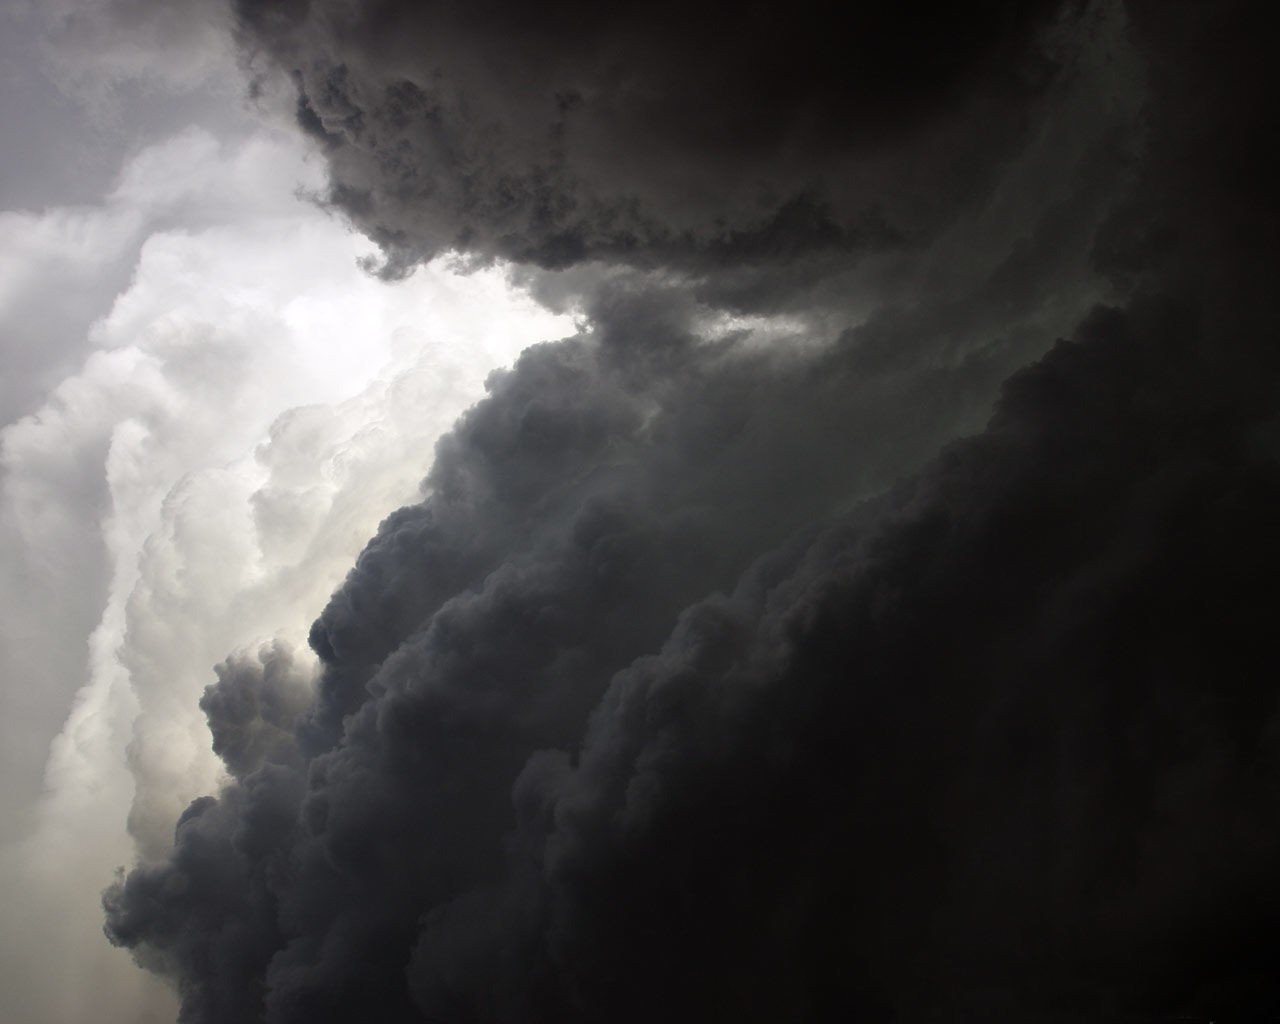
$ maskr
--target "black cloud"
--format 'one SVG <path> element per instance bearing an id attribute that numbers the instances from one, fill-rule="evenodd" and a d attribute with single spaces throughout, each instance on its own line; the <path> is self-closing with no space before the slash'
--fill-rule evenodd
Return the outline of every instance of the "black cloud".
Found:
<path id="1" fill-rule="evenodd" d="M 1065 60 L 1053 44 L 1076 11 L 1055 0 L 991 0 L 969 5 L 804 2 L 792 5 L 699 3 L 542 3 L 417 4 L 381 1 L 355 5 L 317 1 L 290 5 L 238 4 L 242 25 L 254 53 L 293 74 L 299 88 L 299 122 L 329 147 L 333 201 L 387 248 L 390 274 L 427 255 L 454 248 L 558 267 L 590 258 L 696 268 L 834 252 L 844 261 L 859 252 L 923 241 L 993 183 L 995 169 L 1028 133 Z"/>
<path id="2" fill-rule="evenodd" d="M 168 861 L 139 866 L 105 895 L 108 936 L 178 983 L 189 1022 L 792 1020 L 1249 1020 L 1275 1015 L 1280 704 L 1274 648 L 1280 483 L 1270 152 L 1257 141 L 1271 94 L 1247 4 L 1131 4 L 1101 12 L 1127 19 L 1145 81 L 1141 120 L 1081 115 L 1079 77 L 1099 74 L 1100 8 L 999 4 L 932 10 L 804 7 L 783 27 L 769 8 L 708 9 L 294 4 L 242 10 L 244 36 L 298 76 L 304 122 L 329 139 L 336 199 L 400 261 L 454 245 L 554 266 L 586 259 L 563 277 L 528 271 L 546 292 L 583 287 L 589 333 L 529 350 L 439 445 L 422 502 L 390 515 L 311 630 L 322 668 L 310 698 L 286 649 L 228 660 L 202 703 L 233 780 L 184 814 Z M 762 308 L 805 314 L 789 344 L 704 327 L 758 289 Z M 772 217 L 797 217 L 799 243 L 759 233 Z M 764 181 L 777 187 L 752 220 L 737 203 Z M 845 243 L 874 208 L 878 243 Z"/>
<path id="3" fill-rule="evenodd" d="M 205 689 L 200 705 L 208 720 L 214 750 L 235 777 L 244 778 L 268 763 L 290 764 L 296 760 L 298 753 L 294 732 L 294 722 L 312 701 L 311 680 L 300 670 L 287 646 L 277 642 L 262 647 L 255 657 L 243 655 L 229 659 L 214 669 L 219 681 Z"/>

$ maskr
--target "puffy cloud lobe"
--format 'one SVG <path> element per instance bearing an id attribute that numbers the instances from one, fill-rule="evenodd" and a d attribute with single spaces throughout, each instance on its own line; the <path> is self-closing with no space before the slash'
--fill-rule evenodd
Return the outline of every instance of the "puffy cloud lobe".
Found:
<path id="1" fill-rule="evenodd" d="M 235 777 L 242 778 L 268 763 L 292 763 L 298 758 L 294 729 L 297 718 L 311 702 L 312 690 L 309 674 L 296 665 L 288 648 L 278 641 L 260 648 L 256 657 L 244 655 L 230 659 L 214 668 L 219 681 L 206 689 L 199 703 L 208 720 L 214 751 Z"/>
<path id="2" fill-rule="evenodd" d="M 821 254 L 848 256 L 929 238 L 992 183 L 1003 160 L 1022 142 L 1068 56 L 1061 37 L 1070 34 L 1077 5 L 1045 0 L 968 4 L 802 3 L 785 9 L 754 3 L 728 11 L 718 3 L 596 5 L 564 0 L 530 10 L 518 3 L 430 5 L 382 0 L 375 3 L 237 4 L 240 29 L 249 54 L 292 75 L 298 86 L 300 123 L 329 146 L 331 199 L 386 248 L 389 274 L 449 248 L 560 267 L 595 257 L 647 266 L 710 268 Z"/>
<path id="3" fill-rule="evenodd" d="M 205 797 L 193 803 L 178 824 L 172 860 L 161 869 L 136 869 L 129 877 L 127 887 L 109 890 L 104 903 L 108 912 L 107 936 L 114 942 L 131 946 L 145 934 L 156 952 L 143 961 L 151 969 L 177 974 L 186 1017 L 194 1004 L 200 1007 L 193 1020 L 253 1020 L 260 1014 L 262 965 L 280 941 L 271 889 L 287 874 L 287 862 L 281 852 L 282 836 L 292 830 L 303 785 L 299 775 L 269 764 L 219 798 Z"/>

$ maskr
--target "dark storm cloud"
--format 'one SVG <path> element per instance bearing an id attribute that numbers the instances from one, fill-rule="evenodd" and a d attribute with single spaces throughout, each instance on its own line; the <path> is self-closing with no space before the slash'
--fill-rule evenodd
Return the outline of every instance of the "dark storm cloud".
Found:
<path id="1" fill-rule="evenodd" d="M 1143 401 L 1162 380 L 1209 379 L 1202 352 L 1170 361 L 1170 335 L 1199 350 L 1178 308 L 1099 316 L 1037 367 L 1014 378 L 987 432 L 950 450 L 926 473 L 836 529 L 762 561 L 734 593 L 689 608 L 661 653 L 619 673 L 596 711 L 577 763 L 552 753 L 531 762 L 514 790 L 523 828 L 511 875 L 531 881 L 518 897 L 503 892 L 490 943 L 476 942 L 476 914 L 437 914 L 424 932 L 410 976 L 425 1008 L 450 1020 L 449 1006 L 479 1007 L 473 1019 L 539 1019 L 565 1012 L 538 1004 L 514 1013 L 489 995 L 528 997 L 521 975 L 491 970 L 513 921 L 529 920 L 529 945 L 585 1019 L 644 1020 L 671 1013 L 698 1020 L 725 1010 L 745 1019 L 838 1019 L 852 1012 L 914 1020 L 967 1011 L 982 1019 L 1130 1012 L 1274 1013 L 1277 994 L 1270 977 L 1280 844 L 1274 824 L 1280 706 L 1267 627 L 1278 602 L 1264 596 L 1280 562 L 1268 511 L 1280 496 L 1280 471 L 1271 459 L 1220 450 L 1259 410 L 1187 409 Z"/>
<path id="2" fill-rule="evenodd" d="M 189 985 L 185 1002 L 193 1020 L 242 1020 L 246 972 L 266 984 L 271 1019 L 345 1020 L 368 1001 L 405 1000 L 404 1019 L 413 1019 L 403 972 L 426 910 L 449 916 L 454 900 L 504 873 L 504 835 L 514 828 L 511 787 L 540 749 L 577 750 L 590 712 L 617 671 L 660 645 L 683 608 L 733 580 L 754 557 L 812 521 L 839 515 L 857 496 L 879 490 L 905 466 L 925 461 L 934 437 L 973 411 L 963 372 L 867 376 L 851 344 L 815 357 L 698 341 L 685 328 L 693 305 L 679 293 L 621 287 L 596 299 L 597 334 L 532 349 L 439 447 L 426 502 L 391 515 L 313 628 L 311 642 L 325 663 L 313 706 L 299 711 L 296 674 L 282 650 L 227 662 L 203 700 L 216 748 L 238 780 L 218 804 L 199 804 L 180 828 L 172 861 L 136 871 L 110 898 L 111 935 L 117 942 L 163 949 L 161 967 Z M 251 944 L 239 934 L 246 921 L 271 921 L 284 916 Z M 974 359 L 973 379 L 1000 377 L 1000 361 Z M 282 728 L 294 713 L 305 765 Z M 844 437 L 842 458 L 833 463 L 827 450 L 832 432 Z M 230 934 L 238 960 L 215 948 Z"/>
<path id="3" fill-rule="evenodd" d="M 786 29 L 751 7 L 731 30 L 711 11 L 591 10 L 300 4 L 244 10 L 244 31 L 300 77 L 304 115 L 328 137 L 339 202 L 408 258 L 455 242 L 556 265 L 548 245 L 569 232 L 567 253 L 701 275 L 581 268 L 534 279 L 550 293 L 587 280 L 588 334 L 530 349 L 439 445 L 423 502 L 390 515 L 311 630 L 322 670 L 304 707 L 301 674 L 281 647 L 229 660 L 202 702 L 232 782 L 187 810 L 167 861 L 140 866 L 107 893 L 108 936 L 178 983 L 187 1022 L 794 1020 L 1149 1020 L 1183 1014 L 1252 1019 L 1280 1011 L 1276 958 L 1280 697 L 1269 627 L 1278 614 L 1276 324 L 1265 290 L 1274 268 L 1271 168 L 1256 138 L 1269 88 L 1246 5 L 1128 5 L 1149 88 L 1140 131 L 1122 139 L 1063 102 L 1048 112 L 1042 29 L 1056 12 L 992 3 L 912 37 L 899 14 L 859 13 L 883 47 L 832 30 L 868 68 L 845 70 L 809 7 Z M 796 185 L 804 168 L 848 227 L 873 193 L 903 185 L 879 212 L 912 247 L 881 255 L 867 277 L 802 280 L 817 265 L 813 244 L 715 245 L 741 227 L 738 189 L 773 181 L 778 207 L 815 200 Z M 750 261 L 771 309 L 822 307 L 832 344 L 770 344 L 706 330 Z M 546 150 L 548 89 L 562 98 L 563 158 Z M 1058 63 L 1086 76 L 1090 31 Z M 734 89 L 752 112 L 713 130 Z M 1110 302 L 1083 316 L 1099 274 L 1111 282 Z M 1015 118 L 1012 130 L 972 134 L 997 109 Z M 937 449 L 980 423 L 1006 377 L 986 429 Z"/>
<path id="4" fill-rule="evenodd" d="M 1277 702 L 1267 628 L 1276 600 L 1259 600 L 1280 562 L 1268 512 L 1280 496 L 1280 470 L 1243 445 L 1265 412 L 1238 387 L 1230 408 L 1195 319 L 1177 305 L 1097 314 L 1076 339 L 1012 380 L 992 425 L 889 494 L 826 528 L 810 528 L 758 563 L 730 593 L 682 606 L 732 576 L 723 529 L 741 530 L 741 551 L 765 547 L 797 522 L 783 499 L 748 494 L 736 511 L 688 466 L 643 479 L 627 458 L 625 419 L 592 419 L 581 400 L 497 427 L 476 420 L 521 406 L 499 391 L 453 438 L 460 447 L 484 443 L 496 464 L 519 451 L 565 461 L 506 498 L 490 496 L 484 456 L 468 456 L 490 517 L 474 533 L 507 537 L 512 549 L 489 560 L 461 543 L 477 514 L 466 506 L 453 526 L 429 521 L 453 496 L 443 487 L 413 518 L 393 516 L 316 627 L 328 663 L 315 716 L 346 704 L 345 731 L 300 774 L 272 764 L 190 811 L 168 864 L 138 870 L 108 900 L 115 940 L 164 951 L 193 1021 L 245 1020 L 245 987 L 265 982 L 266 1020 L 352 1020 L 376 1004 L 384 1020 L 699 1019 L 725 1005 L 745 1019 L 822 1019 L 852 1008 L 893 1008 L 908 1020 L 948 1008 L 1008 1013 L 1251 1009 L 1269 992 L 1265 936 L 1273 925 Z M 469 579 L 442 602 L 420 587 L 475 558 Z M 378 636 L 388 603 L 414 620 L 398 645 Z M 1214 397 L 1195 408 L 1161 398 L 1194 382 Z M 543 396 L 581 394 L 527 370 Z M 652 492 L 676 478 L 699 495 Z"/>
<path id="5" fill-rule="evenodd" d="M 1058 48 L 1078 5 L 1055 2 L 800 4 L 643 3 L 419 4 L 380 1 L 356 5 L 320 1 L 287 5 L 238 4 L 248 48 L 294 76 L 299 90 L 299 123 L 326 144 L 333 175 L 331 199 L 386 248 L 392 274 L 429 255 L 452 248 L 560 267 L 593 257 L 651 266 L 711 267 L 776 261 L 781 256 L 840 256 L 923 242 L 993 183 L 997 169 L 1028 131 L 1067 59 Z"/>
<path id="6" fill-rule="evenodd" d="M 199 705 L 208 719 L 214 751 L 236 778 L 244 778 L 268 763 L 291 764 L 299 758 L 294 728 L 297 717 L 312 703 L 312 681 L 296 664 L 288 647 L 277 642 L 263 647 L 256 656 L 238 655 L 215 667 L 217 682 L 207 687 Z"/>

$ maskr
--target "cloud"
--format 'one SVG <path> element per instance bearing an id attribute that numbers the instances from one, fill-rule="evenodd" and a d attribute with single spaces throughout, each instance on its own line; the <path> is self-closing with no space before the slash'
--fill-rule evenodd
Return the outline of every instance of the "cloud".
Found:
<path id="1" fill-rule="evenodd" d="M 573 330 L 509 288 L 499 267 L 461 280 L 438 266 L 392 289 L 358 269 L 372 246 L 294 192 L 319 182 L 298 139 L 266 131 L 223 140 L 194 127 L 139 151 L 99 205 L 6 215 L 8 225 L 46 258 L 14 266 L 11 311 L 47 305 L 60 285 L 71 293 L 86 279 L 110 295 L 113 260 L 123 266 L 122 287 L 68 354 L 23 383 L 24 400 L 39 394 L 39 376 L 58 381 L 32 411 L 3 427 L 0 545 L 7 571 L 0 597 L 5 622 L 3 715 L 4 901 L 11 923 L 0 937 L 5 1015 L 16 1021 L 78 1020 L 93 1011 L 155 1021 L 172 1015 L 172 997 L 102 942 L 98 906 L 101 888 L 115 865 L 168 850 L 174 822 L 190 800 L 217 784 L 220 774 L 197 701 L 230 650 L 262 641 L 301 644 L 309 611 L 323 603 L 386 509 L 415 498 L 422 473 L 418 456 L 483 389 L 484 375 L 531 341 Z"/>
<path id="2" fill-rule="evenodd" d="M 278 642 L 261 647 L 256 658 L 245 655 L 233 658 L 216 667 L 217 682 L 207 687 L 200 703 L 208 719 L 213 739 L 213 749 L 235 777 L 242 778 L 268 763 L 288 763 L 296 759 L 297 753 L 292 724 L 311 701 L 312 683 L 308 673 L 299 669 L 288 648 Z"/>
<path id="3" fill-rule="evenodd" d="M 190 1022 L 473 1021 L 1096 1019 L 1198 1015 L 1254 1019 L 1274 1012 L 1276 707 L 1272 645 L 1276 448 L 1267 165 L 1251 165 L 1264 64 L 1245 5 L 980 6 L 908 33 L 901 15 L 862 7 L 853 26 L 800 8 L 791 28 L 751 8 L 734 27 L 696 8 L 676 30 L 658 9 L 431 12 L 387 2 L 352 10 L 322 3 L 240 11 L 240 32 L 298 80 L 301 120 L 327 141 L 334 202 L 387 248 L 393 271 L 442 247 L 523 257 L 534 292 L 580 309 L 584 333 L 527 350 L 438 444 L 421 500 L 388 515 L 310 629 L 317 667 L 311 702 L 265 700 L 296 656 L 274 647 L 227 661 L 204 709 L 231 778 L 181 815 L 166 854 L 148 858 L 106 892 L 107 936 L 177 984 Z M 874 208 L 879 241 L 847 240 Z M 833 39 L 866 61 L 836 66 Z"/>
<path id="4" fill-rule="evenodd" d="M 1184 363 L 1169 358 L 1169 336 L 1188 335 L 1178 308 L 1102 313 L 1037 366 L 1014 377 L 989 428 L 832 531 L 793 544 L 758 564 L 733 593 L 690 607 L 661 651 L 614 677 L 578 751 L 533 757 L 513 788 L 519 830 L 505 888 L 465 896 L 429 915 L 407 977 L 429 1019 L 533 1019 L 575 1012 L 585 1019 L 644 1020 L 673 1006 L 693 1020 L 727 1005 L 750 1019 L 825 1019 L 850 1012 L 924 1020 L 955 1011 L 1022 1019 L 1083 1019 L 1104 1011 L 1256 1014 L 1275 1003 L 1265 964 L 1276 838 L 1264 821 L 1276 766 L 1269 750 L 1279 723 L 1258 599 L 1279 555 L 1264 518 L 1280 479 L 1270 458 L 1222 455 L 1220 445 L 1259 412 L 1144 408 L 1139 395 L 1156 378 L 1199 376 L 1203 349 Z M 542 964 L 541 989 L 528 981 L 527 964 Z M 1237 906 L 1227 894 L 1245 891 L 1259 902 Z"/>
<path id="5" fill-rule="evenodd" d="M 0 263 L 0 327 L 6 335 L 8 369 L 0 410 L 6 424 L 32 411 L 57 383 L 73 373 L 89 354 L 90 326 L 108 310 L 116 296 L 125 290 L 144 243 L 178 230 L 203 231 L 233 220 L 261 216 L 266 224 L 278 220 L 282 189 L 270 183 L 263 171 L 270 166 L 287 181 L 315 188 L 322 178 L 294 141 L 265 132 L 220 140 L 204 128 L 190 126 L 139 150 L 126 161 L 104 198 L 92 204 L 0 213 L 0 236 L 5 240 L 5 257 Z"/>
<path id="6" fill-rule="evenodd" d="M 492 3 L 460 9 L 382 2 L 358 7 L 324 2 L 276 9 L 237 3 L 238 27 L 258 68 L 283 71 L 298 82 L 298 122 L 330 149 L 331 200 L 385 247 L 391 274 L 424 257 L 454 248 L 561 268 L 588 258 L 700 270 L 794 257 L 835 257 L 838 266 L 861 254 L 925 242 L 995 182 L 1003 161 L 1027 139 L 1037 112 L 1052 102 L 1074 16 L 1056 2 L 910 8 L 871 3 L 847 9 L 808 2 L 782 12 L 760 5 L 729 14 L 718 4 L 594 7 L 569 1 L 541 7 L 535 17 L 516 4 Z"/>
<path id="7" fill-rule="evenodd" d="M 1257 1010 L 1248 992 L 1266 988 L 1263 966 L 1214 967 L 1213 943 L 1247 949 L 1267 917 L 1224 911 L 1219 899 L 1240 887 L 1264 895 L 1275 844 L 1259 826 L 1274 769 L 1264 752 L 1277 727 L 1258 592 L 1278 558 L 1264 514 L 1280 483 L 1271 460 L 1222 448 L 1250 430 L 1261 409 L 1210 405 L 1188 423 L 1185 408 L 1143 402 L 1154 381 L 1205 380 L 1206 338 L 1196 338 L 1181 308 L 1098 313 L 1078 337 L 1011 381 L 992 424 L 880 499 L 783 540 L 801 514 L 734 488 L 685 467 L 655 474 L 693 492 L 647 494 L 628 452 L 626 410 L 593 407 L 568 351 L 529 352 L 515 374 L 544 405 L 522 405 L 504 388 L 465 420 L 437 461 L 432 500 L 389 518 L 312 632 L 324 666 L 317 703 L 296 721 L 308 764 L 269 766 L 192 809 L 169 862 L 138 870 L 107 898 L 114 940 L 164 951 L 168 971 L 197 983 L 184 1005 L 195 1021 L 259 1014 L 241 1001 L 250 981 L 265 984 L 265 1020 L 344 1020 L 372 1001 L 407 1019 L 647 1019 L 673 1004 L 693 1018 L 729 1004 L 750 1019 L 892 1008 L 909 1020 L 961 1006 L 977 1013 L 1092 1013 L 1116 1001 L 1154 1010 Z M 743 553 L 782 543 L 723 594 L 689 604 L 688 596 L 728 584 Z M 266 835 L 242 802 L 274 808 Z M 519 456 L 533 480 L 508 474 L 503 458 Z M 486 551 L 518 529 L 514 552 Z M 1169 344 L 1181 338 L 1190 354 L 1172 360 Z M 234 844 L 250 828 L 253 853 Z"/>

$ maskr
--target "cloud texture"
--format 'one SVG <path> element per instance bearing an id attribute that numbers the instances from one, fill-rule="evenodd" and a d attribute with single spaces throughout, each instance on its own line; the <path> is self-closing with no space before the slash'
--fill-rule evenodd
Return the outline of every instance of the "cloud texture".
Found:
<path id="1" fill-rule="evenodd" d="M 508 2 L 426 6 L 382 1 L 364 4 L 237 5 L 252 55 L 265 55 L 298 80 L 300 123 L 330 147 L 333 197 L 389 252 L 392 271 L 442 248 L 459 248 L 557 267 L 596 257 L 648 266 L 715 266 L 823 254 L 841 257 L 926 240 L 995 179 L 996 168 L 1026 136 L 1064 61 L 1056 46 L 1076 15 L 1054 2 L 913 5 L 800 3 L 785 10 L 759 3 L 729 12 L 721 3 L 596 5 L 564 0 L 530 9 Z"/>
<path id="2" fill-rule="evenodd" d="M 238 12 L 248 58 L 295 77 L 301 124 L 328 144 L 332 201 L 385 246 L 391 273 L 441 249 L 518 258 L 547 301 L 579 302 L 587 330 L 528 350 L 438 445 L 421 501 L 389 515 L 310 630 L 316 676 L 283 644 L 224 660 L 201 701 L 230 781 L 183 812 L 168 851 L 141 864 L 105 894 L 108 936 L 178 985 L 185 1022 L 792 1020 L 1148 1020 L 1184 1014 L 1247 1019 L 1275 1013 L 1280 711 L 1268 625 L 1276 616 L 1276 319 L 1264 297 L 1274 267 L 1273 164 L 1257 137 L 1271 90 L 1246 3 L 1121 5 L 989 4 L 911 8 L 749 7 L 730 23 L 719 8 L 299 3 Z"/>
<path id="3" fill-rule="evenodd" d="M 0 318 L 9 374 L 0 446 L 0 789 L 0 1018 L 19 1024 L 88 1020 L 162 1021 L 173 1017 L 173 997 L 102 940 L 100 898 L 104 880 L 118 864 L 168 851 L 176 818 L 193 798 L 217 786 L 222 773 L 198 701 L 215 665 L 231 651 L 280 636 L 302 645 L 309 622 L 388 509 L 418 496 L 420 455 L 483 390 L 484 376 L 531 341 L 573 329 L 511 290 L 500 268 L 459 279 L 438 265 L 395 288 L 371 279 L 356 264 L 373 246 L 294 191 L 320 187 L 322 170 L 301 139 L 244 117 L 232 132 L 191 127 L 144 147 L 120 168 L 115 186 L 93 204 L 0 214 L 0 229 L 21 257 L 0 267 Z M 39 337 L 42 366 L 27 374 L 21 355 L 26 332 Z"/>

